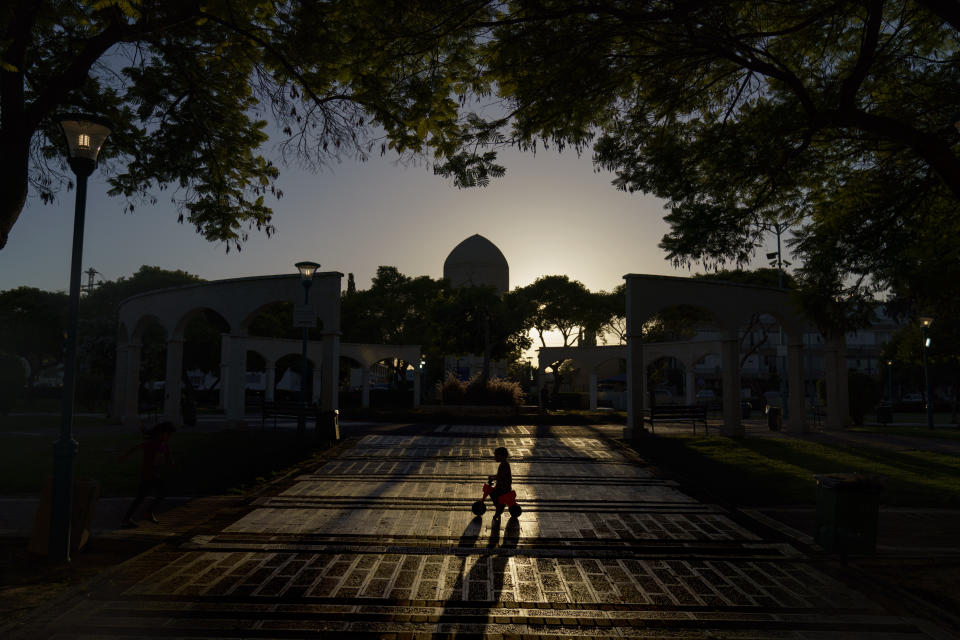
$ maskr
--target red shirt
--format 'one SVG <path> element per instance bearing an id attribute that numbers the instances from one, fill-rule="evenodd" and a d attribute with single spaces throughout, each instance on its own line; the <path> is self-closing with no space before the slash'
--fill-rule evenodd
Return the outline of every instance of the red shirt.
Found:
<path id="1" fill-rule="evenodd" d="M 169 454 L 169 450 L 167 442 L 160 440 L 149 440 L 141 445 L 143 449 L 143 457 L 141 467 L 141 478 L 144 480 L 153 480 L 160 477 L 160 468 Z"/>

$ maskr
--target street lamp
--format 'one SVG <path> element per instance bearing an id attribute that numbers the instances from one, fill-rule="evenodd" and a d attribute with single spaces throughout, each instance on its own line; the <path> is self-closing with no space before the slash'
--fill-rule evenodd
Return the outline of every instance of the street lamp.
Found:
<path id="1" fill-rule="evenodd" d="M 76 349 L 85 210 L 88 178 L 96 166 L 99 152 L 111 131 L 111 123 L 99 117 L 77 114 L 65 114 L 60 119 L 60 127 L 67 141 L 68 162 L 77 178 L 77 184 L 68 309 L 68 322 L 65 353 L 62 408 L 60 439 L 53 444 L 54 464 L 48 557 L 51 562 L 64 563 L 70 561 L 71 524 L 74 464 L 79 444 L 72 438 L 72 425 L 76 369 Z"/>
<path id="2" fill-rule="evenodd" d="M 928 365 L 928 352 L 931 342 L 929 335 L 929 329 L 933 322 L 933 317 L 920 317 L 922 336 L 922 355 L 925 383 L 925 398 L 927 414 L 927 425 L 929 429 L 934 429 L 933 410 L 933 404 L 931 396 L 931 384 Z"/>
<path id="3" fill-rule="evenodd" d="M 302 406 L 302 410 L 298 415 L 298 421 L 297 425 L 298 437 L 303 437 L 305 433 L 305 413 L 308 402 L 307 379 L 308 366 L 307 365 L 307 354 L 308 326 L 303 326 L 302 343 L 301 391 L 300 398 Z M 301 276 L 301 283 L 304 289 L 304 306 L 308 306 L 309 294 L 309 290 L 312 284 L 313 278 L 317 270 L 321 265 L 317 263 L 308 261 L 303 261 L 295 264 Z"/>
<path id="4" fill-rule="evenodd" d="M 892 381 L 892 370 L 893 360 L 889 358 L 886 362 L 887 366 L 888 388 L 888 401 L 891 405 L 893 404 Z"/>

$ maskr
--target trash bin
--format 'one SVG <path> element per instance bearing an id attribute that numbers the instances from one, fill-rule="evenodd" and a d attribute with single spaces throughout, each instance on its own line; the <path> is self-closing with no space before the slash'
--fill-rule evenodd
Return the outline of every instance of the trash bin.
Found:
<path id="1" fill-rule="evenodd" d="M 874 553 L 876 546 L 879 500 L 883 486 L 879 478 L 852 473 L 814 475 L 817 482 L 816 523 L 815 539 L 828 553 Z"/>
<path id="2" fill-rule="evenodd" d="M 749 419 L 751 416 L 751 411 L 752 407 L 750 402 L 744 401 L 741 403 L 742 413 L 742 419 Z"/>
<path id="3" fill-rule="evenodd" d="M 782 422 L 782 408 L 778 407 L 772 407 L 772 406 L 767 409 L 768 426 L 770 430 L 775 431 L 781 430 Z"/>
<path id="4" fill-rule="evenodd" d="M 326 441 L 340 441 L 339 422 L 339 410 L 323 411 L 318 414 L 317 432 L 320 439 Z"/>
<path id="5" fill-rule="evenodd" d="M 100 481 L 87 479 L 74 479 L 71 504 L 70 551 L 76 552 L 82 549 L 89 540 L 93 518 L 100 491 Z M 53 485 L 52 477 L 48 476 L 35 514 L 34 525 L 28 545 L 29 552 L 39 555 L 47 555 L 48 549 L 51 518 Z"/>
<path id="6" fill-rule="evenodd" d="M 877 407 L 877 422 L 883 424 L 890 424 L 892 421 L 892 405 L 881 405 Z"/>

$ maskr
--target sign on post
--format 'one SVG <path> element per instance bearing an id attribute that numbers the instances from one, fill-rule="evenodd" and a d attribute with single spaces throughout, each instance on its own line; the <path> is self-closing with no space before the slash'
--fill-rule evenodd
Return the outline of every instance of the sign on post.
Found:
<path id="1" fill-rule="evenodd" d="M 294 308 L 293 317 L 293 327 L 300 327 L 315 328 L 317 316 L 315 309 L 310 304 L 296 304 Z"/>

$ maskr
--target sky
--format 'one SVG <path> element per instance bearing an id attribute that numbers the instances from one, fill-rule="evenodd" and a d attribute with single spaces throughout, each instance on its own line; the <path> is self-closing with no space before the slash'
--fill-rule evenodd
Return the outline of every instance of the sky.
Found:
<path id="1" fill-rule="evenodd" d="M 441 277 L 444 258 L 462 240 L 478 232 L 498 246 L 509 261 L 511 288 L 528 284 L 543 275 L 565 274 L 594 290 L 609 290 L 621 283 L 624 273 L 688 276 L 689 270 L 673 268 L 657 245 L 669 227 L 663 220 L 663 202 L 654 197 L 620 192 L 610 184 L 614 174 L 595 170 L 588 154 L 539 150 L 536 155 L 508 149 L 500 155 L 508 173 L 485 188 L 461 190 L 423 166 L 401 166 L 389 158 L 374 157 L 366 163 L 348 160 L 314 173 L 292 166 L 282 167 L 279 185 L 285 197 L 272 203 L 277 233 L 269 238 L 253 229 L 240 253 L 202 239 L 190 225 L 176 223 L 177 213 L 161 191 L 157 207 L 138 205 L 134 214 L 123 213 L 124 199 L 107 197 L 104 178 L 96 171 L 89 181 L 83 261 L 83 271 L 94 267 L 107 281 L 130 276 L 143 264 L 187 271 L 208 280 L 296 272 L 294 263 L 305 259 L 321 263 L 321 271 L 337 271 L 354 274 L 358 288 L 367 289 L 378 265 L 396 266 L 404 275 Z M 23 285 L 54 291 L 68 290 L 75 192 L 62 192 L 54 205 L 45 205 L 32 196 L 12 231 L 6 248 L 0 251 L 0 291 Z"/>

